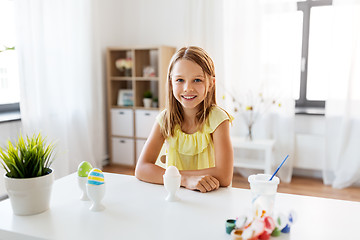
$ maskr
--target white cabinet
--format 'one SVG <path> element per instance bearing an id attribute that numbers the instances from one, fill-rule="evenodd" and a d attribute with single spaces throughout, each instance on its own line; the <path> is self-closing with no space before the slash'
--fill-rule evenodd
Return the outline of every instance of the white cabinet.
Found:
<path id="1" fill-rule="evenodd" d="M 134 140 L 129 138 L 123 138 L 113 137 L 112 140 L 112 158 L 113 156 L 112 162 L 118 164 L 133 166 L 134 164 Z"/>
<path id="2" fill-rule="evenodd" d="M 135 113 L 135 121 L 136 137 L 139 138 L 148 138 L 154 123 L 159 112 L 160 111 L 154 110 L 136 110 Z"/>
<path id="3" fill-rule="evenodd" d="M 133 110 L 131 109 L 111 109 L 111 123 L 112 135 L 132 137 L 134 134 L 134 127 L 133 129 L 134 121 Z"/>
<path id="4" fill-rule="evenodd" d="M 325 152 L 326 147 L 325 138 L 324 136 L 317 135 L 303 134 L 297 133 L 295 137 L 296 141 L 295 142 L 295 150 L 296 148 L 295 156 L 295 160 L 292 165 L 297 168 L 303 169 L 316 170 L 322 170 L 325 159 Z"/>
<path id="5" fill-rule="evenodd" d="M 274 140 L 265 139 L 261 140 L 257 140 L 250 141 L 243 138 L 236 137 L 232 137 L 232 143 L 234 150 L 234 167 L 239 167 L 244 168 L 264 170 L 264 173 L 268 174 L 272 174 L 272 168 L 271 164 L 273 157 L 273 150 L 275 142 Z M 238 151 L 244 151 L 248 151 L 247 150 L 259 152 L 259 151 L 263 153 L 263 159 L 249 158 L 245 158 L 236 156 Z"/>
<path id="6" fill-rule="evenodd" d="M 295 153 L 293 163 L 293 167 L 304 170 L 312 170 L 319 171 L 319 176 L 321 176 L 321 172 L 323 168 L 323 165 L 326 159 L 326 122 L 324 116 L 309 116 L 295 115 Z"/>
<path id="7" fill-rule="evenodd" d="M 137 139 L 136 142 L 136 163 L 137 161 L 140 156 L 142 150 L 146 142 L 146 140 Z"/>

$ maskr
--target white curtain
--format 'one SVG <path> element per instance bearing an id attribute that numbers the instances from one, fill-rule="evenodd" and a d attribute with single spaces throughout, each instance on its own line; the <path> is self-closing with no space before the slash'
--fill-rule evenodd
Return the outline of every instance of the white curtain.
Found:
<path id="1" fill-rule="evenodd" d="M 255 139 L 269 138 L 276 139 L 273 166 L 274 170 L 287 154 L 291 155 L 278 174 L 283 181 L 287 182 L 291 181 L 292 169 L 292 160 L 294 149 L 294 115 L 293 84 L 299 78 L 301 53 L 301 31 L 295 26 L 296 20 L 296 2 L 275 0 L 268 1 L 250 0 L 229 0 L 223 1 L 224 31 L 224 69 L 225 81 L 224 88 L 238 99 L 242 99 L 250 93 L 256 98 L 259 92 L 281 102 L 281 107 L 274 107 L 266 113 L 262 114 L 261 118 L 255 122 L 253 131 Z M 233 135 L 246 136 L 246 127 L 240 114 L 236 114 L 234 125 L 237 129 Z"/>
<path id="2" fill-rule="evenodd" d="M 330 73 L 329 86 L 329 95 L 326 104 L 326 120 L 327 124 L 326 143 L 326 159 L 323 174 L 325 184 L 331 184 L 336 188 L 343 188 L 360 182 L 360 78 L 360 1 L 334 0 L 334 10 L 333 27 L 332 48 L 330 54 L 333 65 L 329 69 Z"/>
<path id="3" fill-rule="evenodd" d="M 218 84 L 223 84 L 224 80 L 224 65 L 223 56 L 224 58 L 223 49 L 223 33 L 222 29 L 223 17 L 223 1 L 213 0 L 187 0 L 187 8 L 189 12 L 184 19 L 186 28 L 185 45 L 189 46 L 193 45 L 201 47 L 207 51 L 214 61 L 216 72 L 216 80 Z"/>
<path id="4" fill-rule="evenodd" d="M 20 80 L 21 92 L 20 103 L 23 127 L 23 133 L 30 134 L 40 132 L 47 137 L 48 142 L 55 142 L 57 147 L 57 154 L 53 166 L 56 177 L 61 177 L 75 171 L 80 161 L 88 161 L 95 167 L 100 167 L 106 153 L 103 86 L 101 72 L 101 55 L 94 49 L 100 49 L 96 45 L 96 17 L 94 13 L 94 2 L 86 0 L 73 1 L 69 0 L 24 0 L 16 2 L 18 40 L 16 46 L 19 54 L 20 68 Z"/>

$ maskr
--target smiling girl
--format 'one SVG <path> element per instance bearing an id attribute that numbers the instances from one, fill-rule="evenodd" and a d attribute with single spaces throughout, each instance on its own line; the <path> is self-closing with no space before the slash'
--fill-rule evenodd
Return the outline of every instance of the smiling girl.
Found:
<path id="1" fill-rule="evenodd" d="M 222 186 L 229 186 L 232 180 L 233 172 L 233 148 L 230 140 L 229 127 L 232 117 L 225 111 L 217 106 L 215 92 L 215 68 L 212 60 L 204 50 L 198 47 L 183 47 L 172 58 L 168 71 L 167 84 L 166 109 L 159 114 L 140 156 L 135 171 L 135 176 L 140 180 L 153 183 L 163 184 L 163 175 L 167 166 L 176 166 L 180 171 L 181 177 L 181 186 L 193 190 L 207 192 L 215 190 Z"/>

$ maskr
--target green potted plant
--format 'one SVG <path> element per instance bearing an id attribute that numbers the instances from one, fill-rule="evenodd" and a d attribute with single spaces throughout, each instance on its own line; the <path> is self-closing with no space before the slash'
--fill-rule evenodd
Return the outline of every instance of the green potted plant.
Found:
<path id="1" fill-rule="evenodd" d="M 1 163 L 6 172 L 4 176 L 5 186 L 8 193 L 14 214 L 19 215 L 30 215 L 40 213 L 47 210 L 49 207 L 52 185 L 54 181 L 54 173 L 50 166 L 53 160 L 55 146 L 47 143 L 40 133 L 38 135 L 34 134 L 33 136 L 24 138 L 20 133 L 17 141 L 14 146 L 9 140 L 6 149 L 0 148 L 0 157 Z"/>
<path id="2" fill-rule="evenodd" d="M 149 108 L 151 107 L 153 94 L 152 93 L 150 90 L 146 90 L 148 91 L 145 91 L 143 97 L 144 97 L 143 100 L 144 107 Z"/>
<path id="3" fill-rule="evenodd" d="M 4 49 L 1 50 L 0 48 L 0 53 L 3 52 L 10 50 L 15 50 L 15 46 L 11 47 L 4 46 Z"/>
<path id="4" fill-rule="evenodd" d="M 156 97 L 154 97 L 152 102 L 152 106 L 153 108 L 157 108 L 158 106 L 158 98 Z"/>

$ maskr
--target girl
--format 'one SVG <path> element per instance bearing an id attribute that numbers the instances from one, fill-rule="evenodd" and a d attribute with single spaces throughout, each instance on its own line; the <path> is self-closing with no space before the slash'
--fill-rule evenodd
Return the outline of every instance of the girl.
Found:
<path id="1" fill-rule="evenodd" d="M 215 190 L 222 186 L 228 186 L 232 183 L 233 169 L 233 151 L 229 133 L 229 124 L 232 120 L 232 117 L 216 105 L 215 92 L 215 71 L 213 61 L 204 50 L 198 47 L 183 47 L 172 58 L 168 69 L 167 84 L 166 109 L 159 114 L 140 156 L 135 171 L 135 176 L 141 180 L 152 183 L 163 184 L 163 175 L 165 171 L 165 166 L 176 166 L 182 175 L 181 186 L 189 189 L 207 192 Z"/>

